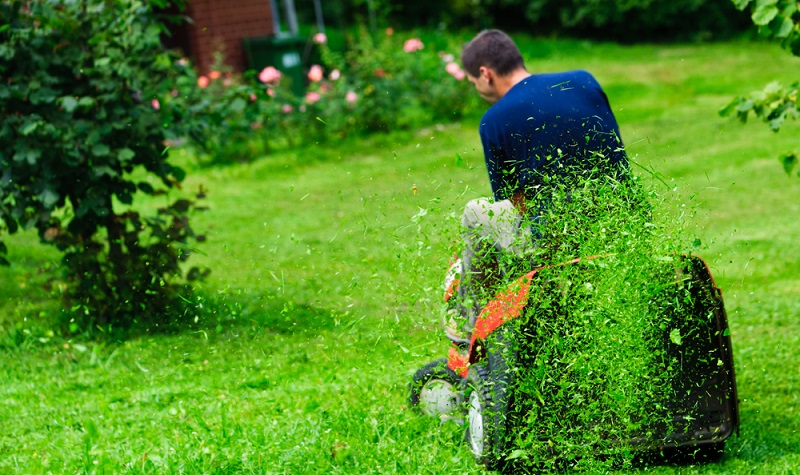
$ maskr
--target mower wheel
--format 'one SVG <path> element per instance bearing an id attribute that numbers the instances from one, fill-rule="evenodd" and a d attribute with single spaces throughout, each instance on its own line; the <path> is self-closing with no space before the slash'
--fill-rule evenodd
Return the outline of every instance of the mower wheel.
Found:
<path id="1" fill-rule="evenodd" d="M 425 415 L 444 419 L 449 418 L 460 418 L 459 409 L 460 398 L 459 393 L 462 378 L 447 366 L 447 359 L 442 358 L 434 361 L 420 368 L 415 374 L 411 384 L 409 401 L 410 405 Z"/>
<path id="2" fill-rule="evenodd" d="M 466 383 L 467 387 L 465 392 L 468 426 L 466 432 L 466 439 L 477 462 L 484 465 L 490 470 L 504 471 L 507 467 L 505 458 L 510 448 L 509 439 L 513 433 L 511 414 L 512 400 L 513 371 L 516 355 L 512 346 L 514 332 L 510 329 L 502 329 L 490 336 L 485 343 L 487 356 L 485 360 L 471 366 Z"/>

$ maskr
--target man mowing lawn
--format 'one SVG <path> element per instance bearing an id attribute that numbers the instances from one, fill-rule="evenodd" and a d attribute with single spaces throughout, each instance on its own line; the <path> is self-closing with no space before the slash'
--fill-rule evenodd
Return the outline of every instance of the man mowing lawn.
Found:
<path id="1" fill-rule="evenodd" d="M 628 166 L 617 123 L 604 91 L 592 75 L 584 70 L 531 75 L 526 68 L 519 50 L 511 38 L 500 30 L 484 30 L 463 48 L 462 63 L 468 78 L 480 95 L 492 105 L 483 116 L 479 127 L 493 198 L 472 200 L 467 204 L 462 218 L 465 246 L 460 264 L 462 280 L 459 285 L 460 316 L 467 319 L 465 331 L 471 331 L 486 295 L 481 295 L 496 282 L 503 268 L 502 258 L 524 259 L 531 254 L 538 236 L 535 224 L 540 221 L 542 212 L 547 206 L 547 198 L 557 187 L 569 193 L 570 182 L 580 173 L 622 180 L 628 176 Z M 460 324 L 451 322 L 447 330 L 457 337 Z"/>

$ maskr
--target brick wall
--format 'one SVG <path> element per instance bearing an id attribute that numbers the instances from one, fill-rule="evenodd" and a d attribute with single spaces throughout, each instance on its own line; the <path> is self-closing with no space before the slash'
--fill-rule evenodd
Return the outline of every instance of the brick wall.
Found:
<path id="1" fill-rule="evenodd" d="M 188 26 L 190 53 L 200 72 L 205 73 L 209 71 L 213 63 L 213 53 L 222 49 L 226 64 L 240 72 L 246 65 L 246 60 L 241 44 L 241 39 L 245 37 L 269 36 L 273 34 L 272 14 L 269 0 L 189 0 L 187 13 L 194 23 Z"/>

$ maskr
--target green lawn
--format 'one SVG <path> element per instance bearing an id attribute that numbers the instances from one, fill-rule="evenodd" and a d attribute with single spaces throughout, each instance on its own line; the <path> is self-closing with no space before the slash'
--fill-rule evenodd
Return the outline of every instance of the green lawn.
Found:
<path id="1" fill-rule="evenodd" d="M 58 255 L 26 234 L 7 239 L 13 267 L 0 270 L 0 473 L 172 473 L 381 474 L 480 473 L 466 447 L 460 426 L 421 419 L 406 408 L 406 387 L 417 367 L 446 353 L 447 345 L 440 329 L 439 286 L 450 254 L 457 249 L 459 212 L 468 199 L 489 194 L 475 118 L 462 123 L 283 153 L 235 167 L 191 170 L 187 188 L 207 187 L 209 212 L 196 216 L 196 229 L 208 229 L 208 239 L 193 260 L 214 269 L 199 291 L 203 308 L 197 325 L 179 334 L 148 334 L 123 342 L 63 338 L 51 330 L 58 306 L 45 289 L 47 267 L 58 262 Z M 800 62 L 773 45 L 739 42 L 703 45 L 623 46 L 582 42 L 526 39 L 520 42 L 532 72 L 580 68 L 592 71 L 607 90 L 636 170 L 665 197 L 659 216 L 688 216 L 688 232 L 702 240 L 701 255 L 709 262 L 725 297 L 732 332 L 741 405 L 742 435 L 731 439 L 721 464 L 650 467 L 647 473 L 800 473 L 800 264 L 797 259 L 800 236 L 800 180 L 786 177 L 775 156 L 796 146 L 796 123 L 775 135 L 760 123 L 745 126 L 716 114 L 733 96 L 756 89 L 773 79 L 796 80 Z M 643 171 L 651 168 L 667 188 Z"/>

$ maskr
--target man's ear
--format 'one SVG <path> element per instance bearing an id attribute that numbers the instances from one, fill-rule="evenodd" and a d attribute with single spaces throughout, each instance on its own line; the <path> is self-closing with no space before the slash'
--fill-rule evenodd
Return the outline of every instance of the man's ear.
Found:
<path id="1" fill-rule="evenodd" d="M 480 76 L 484 78 L 487 82 L 491 83 L 491 81 L 494 75 L 494 71 L 490 68 L 485 66 L 480 66 L 479 71 Z"/>

